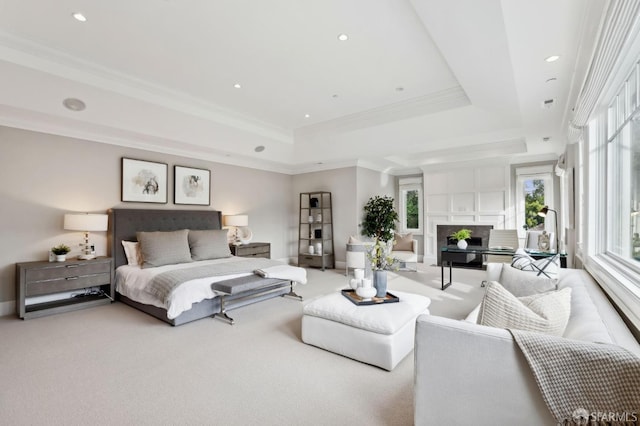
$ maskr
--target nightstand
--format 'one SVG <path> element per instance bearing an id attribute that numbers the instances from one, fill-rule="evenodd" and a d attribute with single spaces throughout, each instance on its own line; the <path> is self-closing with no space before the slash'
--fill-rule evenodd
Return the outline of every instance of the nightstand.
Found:
<path id="1" fill-rule="evenodd" d="M 251 257 L 270 258 L 270 243 L 263 243 L 257 242 L 241 245 L 230 245 L 231 253 L 236 256 L 241 257 Z"/>
<path id="2" fill-rule="evenodd" d="M 53 262 L 41 261 L 16 263 L 16 311 L 19 317 L 23 319 L 35 318 L 109 303 L 114 299 L 113 271 L 112 258 L 108 257 L 100 257 L 90 260 L 79 260 L 73 259 L 62 262 Z M 42 297 L 30 303 L 27 299 L 33 297 L 54 295 L 55 293 L 77 291 L 77 295 L 59 300 L 48 300 Z M 98 288 L 93 291 L 84 291 L 90 288 Z"/>

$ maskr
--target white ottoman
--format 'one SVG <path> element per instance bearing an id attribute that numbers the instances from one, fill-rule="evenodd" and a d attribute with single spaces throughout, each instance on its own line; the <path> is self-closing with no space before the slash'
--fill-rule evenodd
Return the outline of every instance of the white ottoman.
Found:
<path id="1" fill-rule="evenodd" d="M 413 349 L 416 319 L 419 314 L 427 313 L 431 300 L 424 296 L 396 291 L 391 292 L 401 300 L 396 303 L 360 306 L 355 305 L 340 293 L 333 293 L 310 301 L 303 307 L 302 330 L 302 342 L 360 361 L 377 366 L 390 371 Z"/>

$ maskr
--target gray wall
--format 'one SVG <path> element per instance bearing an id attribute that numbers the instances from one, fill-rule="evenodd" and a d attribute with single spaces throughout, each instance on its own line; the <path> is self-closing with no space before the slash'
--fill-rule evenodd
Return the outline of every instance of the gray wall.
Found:
<path id="1" fill-rule="evenodd" d="M 271 242 L 272 258 L 288 258 L 291 239 L 298 238 L 285 231 L 291 227 L 292 177 L 288 175 L 175 156 L 4 127 L 0 127 L 0 236 L 3 245 L 0 251 L 0 313 L 6 312 L 11 303 L 4 303 L 15 299 L 14 271 L 16 262 L 47 259 L 48 250 L 54 245 L 65 243 L 73 248 L 71 255 L 77 255 L 82 237 L 80 233 L 65 231 L 63 227 L 63 214 L 69 212 L 84 212 L 105 213 L 110 207 L 173 209 L 217 209 L 226 214 L 247 213 L 255 241 Z M 169 167 L 168 180 L 168 204 L 126 203 L 120 202 L 121 182 L 121 160 L 122 156 L 138 159 L 167 163 Z M 178 206 L 173 204 L 173 165 L 211 169 L 211 206 Z M 90 235 L 99 255 L 106 255 L 106 232 L 95 232 Z"/>

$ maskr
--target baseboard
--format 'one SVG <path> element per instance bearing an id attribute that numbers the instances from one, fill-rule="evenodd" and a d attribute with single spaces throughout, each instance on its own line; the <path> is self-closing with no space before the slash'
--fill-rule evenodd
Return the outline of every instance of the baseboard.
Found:
<path id="1" fill-rule="evenodd" d="M 16 304 L 15 300 L 13 301 L 0 302 L 0 316 L 6 316 L 10 315 L 15 314 L 15 308 Z"/>

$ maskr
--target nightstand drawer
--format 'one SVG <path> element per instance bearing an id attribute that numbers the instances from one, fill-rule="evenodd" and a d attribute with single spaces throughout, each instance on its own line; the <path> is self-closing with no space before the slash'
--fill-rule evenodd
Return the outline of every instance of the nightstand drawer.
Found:
<path id="1" fill-rule="evenodd" d="M 235 246 L 231 246 L 231 251 L 233 255 L 241 257 L 253 257 L 270 258 L 270 243 L 251 243 L 251 244 Z"/>
<path id="2" fill-rule="evenodd" d="M 25 278 L 27 283 L 38 281 L 49 280 L 54 279 L 106 273 L 110 273 L 110 262 L 100 262 L 86 261 L 86 263 L 78 263 L 60 264 L 52 263 L 51 266 L 39 268 L 27 269 L 25 272 Z"/>
<path id="3" fill-rule="evenodd" d="M 28 297 L 53 293 L 103 285 L 110 284 L 111 278 L 110 273 L 104 273 L 102 274 L 76 276 L 70 276 L 63 278 L 26 283 L 26 296 Z"/>

